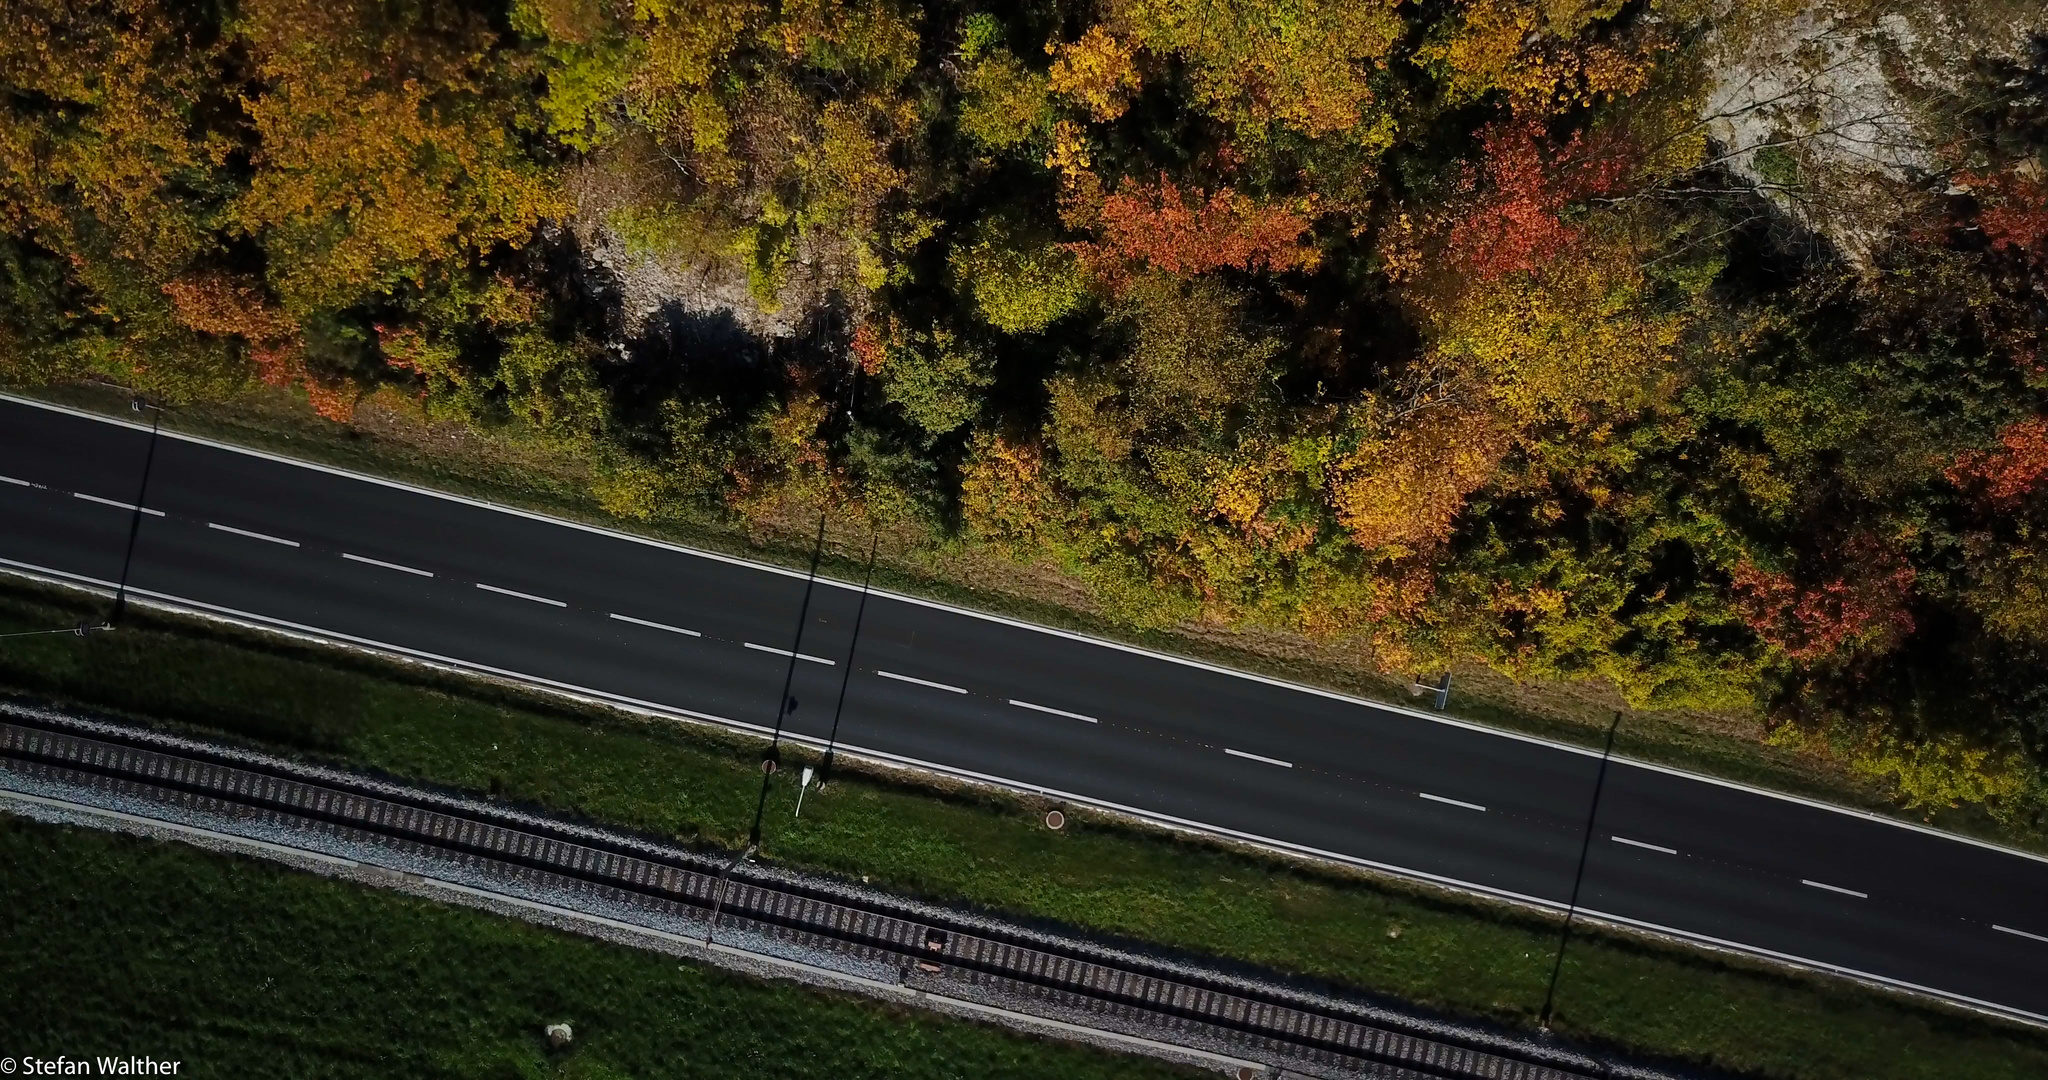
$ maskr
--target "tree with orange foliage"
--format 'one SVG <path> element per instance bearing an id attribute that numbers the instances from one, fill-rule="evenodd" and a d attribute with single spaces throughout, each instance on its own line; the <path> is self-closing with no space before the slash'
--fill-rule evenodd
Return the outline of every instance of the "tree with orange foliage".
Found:
<path id="1" fill-rule="evenodd" d="M 498 244 L 523 244 L 541 220 L 567 209 L 559 190 L 519 143 L 520 96 L 493 91 L 492 80 L 511 74 L 490 62 L 495 32 L 481 16 L 438 5 L 405 17 L 369 0 L 249 0 L 238 24 L 262 90 L 245 102 L 258 136 L 253 179 L 232 212 L 236 227 L 265 244 L 274 286 L 290 311 L 346 306 L 362 297 L 430 276 L 452 261 L 475 258 Z"/>
<path id="2" fill-rule="evenodd" d="M 1981 498 L 1994 507 L 2008 507 L 2035 492 L 2043 476 L 2048 476 L 2048 419 L 2033 417 L 2013 423 L 2000 434 L 2000 445 L 1994 450 L 1967 450 L 1944 472 L 1949 481 L 1958 487 L 1975 491 Z"/>
<path id="3" fill-rule="evenodd" d="M 2030 254 L 2048 237 L 2048 181 L 2043 181 L 2037 166 L 2033 179 L 2024 178 L 2009 170 L 1988 177 L 1964 172 L 1957 182 L 1970 188 L 1981 203 L 1976 223 L 1995 248 L 2008 246 Z"/>
<path id="4" fill-rule="evenodd" d="M 1899 552 L 1868 535 L 1857 535 L 1823 556 L 1836 570 L 1817 583 L 1802 585 L 1785 573 L 1761 569 L 1746 562 L 1732 572 L 1734 601 L 1758 636 L 1795 661 L 1812 661 L 1832 655 L 1851 643 L 1870 643 L 1873 638 L 1894 642 L 1913 632 L 1915 621 L 1909 609 L 1917 573 Z"/>
<path id="5" fill-rule="evenodd" d="M 1493 477 L 1510 443 L 1510 433 L 1488 409 L 1457 403 L 1445 408 L 1432 409 L 1363 438 L 1357 448 L 1334 464 L 1330 477 L 1330 499 L 1340 521 L 1362 549 L 1404 554 L 1429 551 L 1449 538 L 1455 518 L 1464 508 L 1467 497 Z"/>
<path id="6" fill-rule="evenodd" d="M 1490 124 L 1480 135 L 1483 154 L 1481 168 L 1468 167 L 1463 185 L 1469 191 L 1484 185 L 1469 208 L 1452 227 L 1446 248 L 1452 261 L 1486 279 L 1532 270 L 1573 247 L 1579 241 L 1580 231 L 1563 220 L 1561 215 L 1569 205 L 1616 189 L 1634 164 L 1626 146 L 1613 136 L 1589 140 L 1577 135 L 1557 152 L 1546 151 L 1544 123 L 1534 118 Z"/>
<path id="7" fill-rule="evenodd" d="M 1157 185 L 1128 184 L 1103 199 L 1099 220 L 1100 242 L 1075 247 L 1096 272 L 1112 284 L 1128 279 L 1133 264 L 1141 263 L 1174 275 L 1190 276 L 1225 267 L 1266 272 L 1313 268 L 1320 261 L 1317 249 L 1303 238 L 1311 223 L 1301 211 L 1314 204 L 1302 203 L 1299 209 L 1259 202 L 1226 186 L 1205 197 L 1196 189 L 1182 190 L 1161 172 Z"/>
<path id="8" fill-rule="evenodd" d="M 271 387 L 303 389 L 317 413 L 328 419 L 343 423 L 351 418 L 362 389 L 352 380 L 339 376 L 313 374 L 305 365 L 298 320 L 279 308 L 252 278 L 213 271 L 189 273 L 163 286 L 163 291 L 171 300 L 182 323 L 195 331 L 217 337 L 241 339 L 259 378 Z"/>

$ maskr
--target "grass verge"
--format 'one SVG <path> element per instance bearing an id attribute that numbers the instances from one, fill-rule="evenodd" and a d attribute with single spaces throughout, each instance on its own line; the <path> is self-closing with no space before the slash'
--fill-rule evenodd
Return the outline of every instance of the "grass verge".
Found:
<path id="1" fill-rule="evenodd" d="M 591 493 L 587 463 L 520 436 L 515 428 L 495 433 L 423 422 L 405 400 L 388 391 L 364 403 L 355 422 L 342 425 L 323 419 L 292 393 L 265 388 L 232 402 L 185 406 L 167 415 L 165 425 L 189 433 L 738 556 L 795 567 L 807 565 L 816 517 L 750 523 L 711 517 L 626 522 L 606 514 Z M 1190 626 L 1143 632 L 1099 616 L 1078 583 L 1047 566 L 1024 567 L 906 525 L 884 536 L 875 581 L 883 587 L 1371 698 L 1404 702 L 1403 689 L 1355 649 L 1283 633 Z M 1887 789 L 1849 774 L 1840 761 L 1765 743 L 1756 717 L 1621 709 L 1627 715 L 1615 745 L 1622 754 L 1882 813 L 1905 814 Z M 1479 669 L 1460 671 L 1450 713 L 1482 723 L 1597 748 L 1620 701 L 1611 691 L 1590 684 L 1522 683 Z M 2048 819 L 2025 825 L 1998 822 L 1978 807 L 1965 805 L 1915 815 L 1937 827 L 2048 852 Z M 839 522 L 828 536 L 823 572 L 858 581 L 868 538 L 864 525 Z M 99 412 L 124 413 L 127 395 L 91 384 L 36 388 L 37 397 Z"/>
<path id="2" fill-rule="evenodd" d="M 1527 1027 L 1540 1006 L 1556 932 L 1552 918 L 1385 879 L 1298 863 L 1083 814 L 1063 833 L 1045 831 L 1028 800 L 853 771 L 794 817 L 786 784 L 770 804 L 763 855 L 780 862 L 866 879 L 901 892 L 1163 945 L 1368 990 L 1437 1009 Z M 299 756 L 710 846 L 737 847 L 752 821 L 758 747 L 731 736 L 560 703 L 522 690 L 173 616 L 135 611 L 122 631 L 81 639 L 66 635 L 0 640 L 0 688 Z M 1576 936 L 1565 967 L 1555 1025 L 1562 1033 L 1638 1054 L 1771 1077 L 1854 1080 L 1882 1077 L 2015 1079 L 2048 1075 L 2048 1035 L 1823 977 L 1795 974 L 1621 935 Z M 0 578 L 0 632 L 71 625 L 104 602 Z"/>
<path id="3" fill-rule="evenodd" d="M 1191 1070 L 791 985 L 765 982 L 512 920 L 177 844 L 0 816 L 0 909 L 8 912 L 7 948 L 0 950 L 0 1010 L 9 1039 L 0 1053 L 49 1058 L 141 1055 L 184 1062 L 180 1074 L 215 1077 L 806 1077 L 1160 1078 L 1197 1075 Z M 569 1048 L 549 1050 L 542 1027 L 568 1021 L 575 1035 Z"/>

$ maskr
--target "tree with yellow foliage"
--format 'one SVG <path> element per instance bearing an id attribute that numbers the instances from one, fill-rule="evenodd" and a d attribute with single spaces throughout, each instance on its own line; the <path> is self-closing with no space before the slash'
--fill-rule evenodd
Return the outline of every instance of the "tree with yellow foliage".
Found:
<path id="1" fill-rule="evenodd" d="M 491 83 L 507 74 L 490 63 L 494 34 L 482 17 L 450 6 L 430 6 L 410 16 L 369 0 L 253 0 L 242 7 L 237 28 L 261 88 L 244 102 L 255 129 L 254 177 L 231 211 L 236 229 L 261 241 L 270 254 L 271 280 L 289 311 L 335 308 L 440 273 L 449 262 L 471 260 L 499 244 L 522 245 L 542 220 L 567 209 L 558 188 L 519 145 L 520 99 L 497 91 Z"/>
<path id="2" fill-rule="evenodd" d="M 1341 134 L 1368 145 L 1384 146 L 1391 140 L 1394 124 L 1374 88 L 1404 30 L 1395 5 L 1387 0 L 1111 0 L 1107 21 L 1119 37 L 1158 57 L 1176 59 L 1187 66 L 1199 105 L 1249 143 L 1261 141 L 1276 127 L 1313 137 Z"/>

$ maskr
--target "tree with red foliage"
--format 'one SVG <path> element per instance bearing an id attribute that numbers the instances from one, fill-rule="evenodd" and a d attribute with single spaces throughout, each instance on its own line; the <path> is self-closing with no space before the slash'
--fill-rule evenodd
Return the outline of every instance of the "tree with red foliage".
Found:
<path id="1" fill-rule="evenodd" d="M 1192 276 L 1224 267 L 1274 272 L 1315 266 L 1319 252 L 1301 239 L 1311 223 L 1301 212 L 1278 205 L 1261 203 L 1226 186 L 1204 198 L 1199 189 L 1182 190 L 1162 173 L 1157 186 L 1129 183 L 1104 199 L 1098 221 L 1104 242 L 1075 245 L 1073 249 L 1101 277 L 1114 286 L 1126 280 L 1136 262 L 1179 276 Z"/>
<path id="2" fill-rule="evenodd" d="M 322 416 L 342 423 L 351 418 L 361 390 L 351 379 L 315 376 L 305 368 L 298 322 L 266 297 L 260 285 L 247 277 L 214 272 L 192 272 L 164 284 L 161 291 L 170 298 L 179 321 L 192 330 L 215 337 L 241 337 L 260 378 L 269 385 L 285 388 L 303 386 L 313 407 Z"/>
<path id="3" fill-rule="evenodd" d="M 1908 607 L 1917 573 L 1897 551 L 1867 535 L 1849 540 L 1824 560 L 1837 571 L 1818 584 L 1801 586 L 1789 574 L 1761 569 L 1746 562 L 1731 574 L 1735 603 L 1754 632 L 1796 662 L 1826 657 L 1849 643 L 1881 636 L 1896 639 L 1911 632 L 1916 624 Z"/>
<path id="4" fill-rule="evenodd" d="M 888 343 L 887 336 L 872 323 L 865 322 L 856 328 L 849 346 L 849 350 L 858 363 L 862 372 L 871 376 L 877 374 L 882 370 L 887 354 Z"/>
<path id="5" fill-rule="evenodd" d="M 1980 205 L 1976 223 L 1994 248 L 2011 246 L 2030 252 L 2048 238 L 2048 184 L 2036 179 L 2025 179 L 2010 171 L 1987 177 L 1965 173 L 1958 180 L 1976 194 Z"/>
<path id="6" fill-rule="evenodd" d="M 1452 226 L 1448 246 L 1449 259 L 1459 267 L 1488 280 L 1534 269 L 1579 241 L 1579 230 L 1562 220 L 1561 212 L 1572 203 L 1616 189 L 1632 170 L 1635 158 L 1624 140 L 1607 134 L 1588 139 L 1577 135 L 1554 155 L 1545 151 L 1546 132 L 1540 118 L 1491 124 L 1481 132 L 1486 190 Z M 1478 187 L 1480 170 L 1468 166 L 1464 183 L 1468 191 Z"/>
<path id="7" fill-rule="evenodd" d="M 2043 477 L 2048 475 L 2048 419 L 2033 417 L 2013 423 L 2001 433 L 2000 446 L 1992 450 L 1964 452 L 1944 473 L 1959 488 L 1976 488 L 1984 501 L 1995 507 L 2009 507 L 2033 492 Z"/>

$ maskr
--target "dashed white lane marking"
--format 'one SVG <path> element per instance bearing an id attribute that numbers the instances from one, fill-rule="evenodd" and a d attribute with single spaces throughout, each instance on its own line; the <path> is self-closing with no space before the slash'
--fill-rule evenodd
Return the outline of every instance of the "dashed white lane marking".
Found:
<path id="1" fill-rule="evenodd" d="M 963 688 L 877 669 L 876 674 L 882 677 L 895 680 L 964 695 L 969 692 Z"/>
<path id="2" fill-rule="evenodd" d="M 1485 812 L 1487 808 L 1482 805 L 1451 798 L 1440 796 L 1425 792 L 1417 792 L 1422 799 L 1481 812 Z"/>
<path id="3" fill-rule="evenodd" d="M 1287 854 L 1324 859 L 1440 885 L 1474 894 L 1563 912 L 1566 902 L 1213 824 L 1024 781 L 841 742 L 840 752 L 1000 787 L 1025 794 L 1054 797 L 1122 813 L 1169 826 L 1230 838 Z M 271 629 L 312 640 L 344 643 L 425 661 L 457 671 L 477 672 L 523 681 L 564 695 L 622 706 L 654 716 L 693 720 L 763 736 L 771 734 L 769 728 L 679 706 L 649 701 L 506 669 L 141 588 L 130 592 L 159 602 L 163 607 L 206 613 L 243 625 Z M 2048 1015 L 1817 959 L 1590 908 L 1587 916 L 1692 942 L 1920 993 L 2000 1015 L 2048 1024 Z M 111 593 L 117 582 L 1 557 L 0 565 L 45 580 L 80 584 Z M 787 732 L 785 737 L 823 750 L 826 741 Z M 0 391 L 0 401 L 21 401 Z"/>
<path id="4" fill-rule="evenodd" d="M 25 487 L 40 489 L 46 489 L 45 485 L 38 484 L 28 481 L 2 475 L 0 475 L 0 483 L 5 483 Z"/>
<path id="5" fill-rule="evenodd" d="M 1801 879 L 1801 884 L 1823 890 L 1864 899 L 1868 899 L 1868 893 L 1807 879 Z"/>
<path id="6" fill-rule="evenodd" d="M 74 497 L 83 500 L 131 511 L 138 511 L 142 513 L 158 517 L 165 517 L 164 512 L 146 507 L 140 507 L 129 503 L 100 497 L 80 492 L 72 492 Z"/>
<path id="7" fill-rule="evenodd" d="M 1225 747 L 1224 752 L 1228 755 L 1260 762 L 1267 764 L 1290 769 L 1294 767 L 1292 762 Z"/>
<path id="8" fill-rule="evenodd" d="M 1997 924 L 1993 924 L 1994 930 L 2048 944 L 2048 936 L 2023 931 Z"/>
<path id="9" fill-rule="evenodd" d="M 794 657 L 798 659 L 829 666 L 835 665 L 836 661 L 830 659 L 750 642 L 743 642 L 745 648 L 768 653 L 785 657 Z"/>
<path id="10" fill-rule="evenodd" d="M 475 587 L 481 590 L 560 608 L 564 608 L 568 606 L 565 602 L 553 599 L 477 582 Z"/>
<path id="11" fill-rule="evenodd" d="M 693 637 L 701 637 L 702 633 L 689 629 L 615 613 L 610 613 L 608 618 L 628 623 Z"/>
<path id="12" fill-rule="evenodd" d="M 296 548 L 303 546 L 299 542 L 266 534 L 233 527 L 217 523 L 209 522 L 207 528 L 244 537 Z"/>
<path id="13" fill-rule="evenodd" d="M 1008 699 L 1008 703 L 1014 706 L 1043 713 L 1051 714 L 1094 724 L 1099 723 L 1098 719 L 1094 717 L 1069 711 L 1036 704 L 1018 699 Z"/>
<path id="14" fill-rule="evenodd" d="M 1624 845 L 1659 852 L 1664 854 L 1673 855 L 1680 854 L 1676 849 L 1614 835 L 1610 840 Z"/>
<path id="15" fill-rule="evenodd" d="M 385 561 L 344 552 L 341 557 L 346 560 L 376 566 L 419 576 L 431 578 L 435 576 L 432 572 Z"/>

